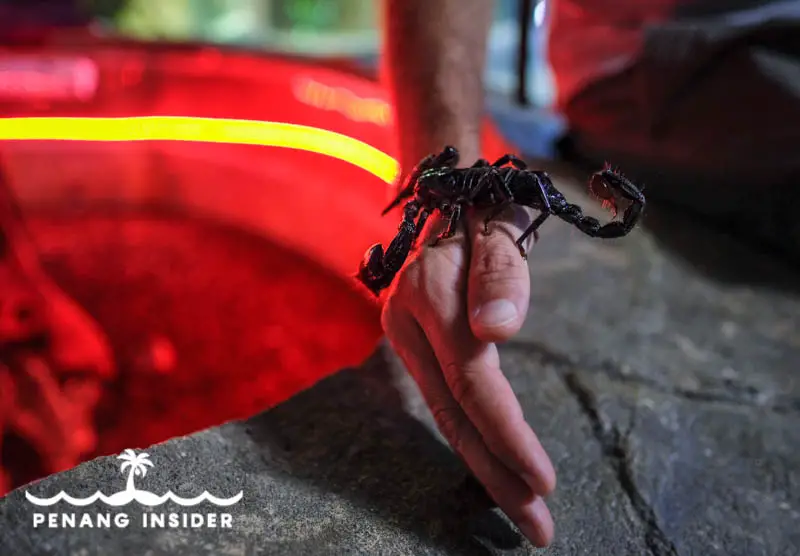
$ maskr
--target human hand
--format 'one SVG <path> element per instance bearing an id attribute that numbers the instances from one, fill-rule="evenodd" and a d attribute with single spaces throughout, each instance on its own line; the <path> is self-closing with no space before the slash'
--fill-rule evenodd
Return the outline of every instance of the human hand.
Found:
<path id="1" fill-rule="evenodd" d="M 538 546 L 546 546 L 552 541 L 554 524 L 543 498 L 554 490 L 556 481 L 554 468 L 537 437 L 524 418 L 521 406 L 501 370 L 496 342 L 507 340 L 519 331 L 527 311 L 530 292 L 529 270 L 513 241 L 521 235 L 529 218 L 526 209 L 516 208 L 490 223 L 490 235 L 483 234 L 483 214 L 467 214 L 465 231 L 432 247 L 426 245 L 445 228 L 438 215 L 431 218 L 417 243 L 417 247 L 389 290 L 382 314 L 382 323 L 388 339 L 419 386 L 441 432 L 495 501 L 531 542 Z"/>

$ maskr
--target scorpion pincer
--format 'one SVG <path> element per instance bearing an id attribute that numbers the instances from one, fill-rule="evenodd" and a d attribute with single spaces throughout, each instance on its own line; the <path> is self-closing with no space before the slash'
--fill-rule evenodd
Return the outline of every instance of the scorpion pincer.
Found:
<path id="1" fill-rule="evenodd" d="M 539 214 L 516 241 L 521 257 L 528 258 L 523 244 L 532 234 L 537 241 L 539 227 L 552 215 L 574 226 L 588 236 L 605 239 L 624 237 L 636 226 L 645 206 L 645 196 L 631 181 L 609 167 L 591 174 L 588 190 L 616 217 L 620 209 L 624 210 L 622 218 L 603 225 L 595 218 L 585 215 L 579 206 L 568 202 L 564 196 L 554 185 L 546 172 L 528 169 L 527 165 L 515 155 L 507 154 L 492 163 L 482 158 L 469 168 L 457 168 L 459 153 L 453 146 L 447 146 L 439 154 L 426 156 L 409 175 L 396 198 L 383 211 L 383 216 L 407 199 L 397 234 L 385 251 L 380 243 L 368 248 L 356 277 L 376 296 L 390 285 L 406 260 L 430 215 L 438 211 L 448 226 L 432 241 L 431 246 L 453 236 L 467 209 L 489 210 L 484 221 L 484 233 L 489 234 L 489 223 L 514 203 L 537 210 Z"/>

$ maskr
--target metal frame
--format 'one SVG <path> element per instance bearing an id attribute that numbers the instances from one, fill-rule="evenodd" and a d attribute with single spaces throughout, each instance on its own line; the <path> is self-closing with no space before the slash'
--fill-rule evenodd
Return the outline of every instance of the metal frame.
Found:
<path id="1" fill-rule="evenodd" d="M 519 35 L 520 39 L 518 47 L 517 64 L 517 91 L 516 95 L 518 103 L 523 106 L 529 106 L 530 102 L 527 89 L 528 65 L 530 60 L 530 52 L 528 47 L 530 35 L 530 22 L 533 16 L 534 4 L 534 0 L 519 0 Z"/>

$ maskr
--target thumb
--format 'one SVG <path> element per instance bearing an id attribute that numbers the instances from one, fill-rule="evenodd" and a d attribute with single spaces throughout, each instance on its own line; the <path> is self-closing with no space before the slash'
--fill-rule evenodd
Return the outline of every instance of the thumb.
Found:
<path id="1" fill-rule="evenodd" d="M 512 222 L 510 218 L 499 217 L 490 223 L 488 236 L 484 231 L 483 215 L 470 215 L 469 226 L 471 249 L 468 284 L 468 307 L 472 332 L 480 339 L 487 342 L 505 341 L 517 333 L 523 324 L 528 309 L 530 296 L 530 276 L 527 262 L 521 255 L 515 243 L 524 230 L 524 222 Z M 517 209 L 516 216 L 523 216 L 524 210 Z"/>

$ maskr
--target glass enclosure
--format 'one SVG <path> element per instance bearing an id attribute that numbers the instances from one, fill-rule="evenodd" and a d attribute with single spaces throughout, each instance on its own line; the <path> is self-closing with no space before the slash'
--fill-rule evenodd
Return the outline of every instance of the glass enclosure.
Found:
<path id="1" fill-rule="evenodd" d="M 144 39 L 205 41 L 319 57 L 350 57 L 370 61 L 377 59 L 380 47 L 379 0 L 169 0 L 87 0 L 100 25 L 109 33 Z M 518 86 L 517 61 L 520 37 L 520 0 L 495 0 L 495 15 L 489 41 L 486 83 L 489 91 L 511 96 Z M 546 0 L 537 0 L 529 24 L 527 91 L 531 102 L 537 106 L 549 106 L 552 96 L 552 82 L 546 60 Z"/>

